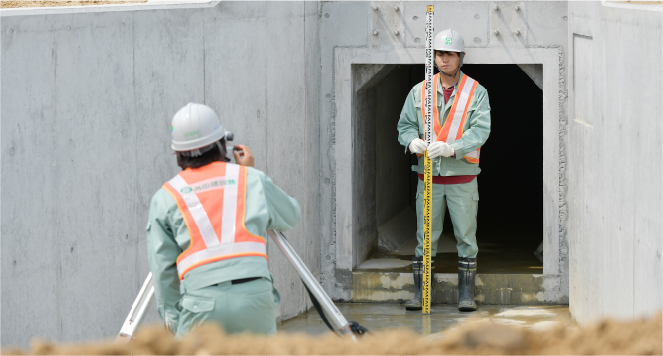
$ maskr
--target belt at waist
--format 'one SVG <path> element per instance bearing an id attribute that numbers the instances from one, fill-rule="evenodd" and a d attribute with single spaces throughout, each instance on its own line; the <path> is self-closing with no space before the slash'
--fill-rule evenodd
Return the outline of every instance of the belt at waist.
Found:
<path id="1" fill-rule="evenodd" d="M 250 278 L 246 278 L 233 280 L 232 279 L 231 284 L 239 284 L 248 282 L 252 281 L 263 278 L 261 277 L 252 277 Z M 218 283 L 210 286 L 217 286 L 220 284 Z"/>
<path id="2" fill-rule="evenodd" d="M 432 184 L 461 184 L 468 183 L 474 180 L 477 175 L 464 175 L 460 176 L 432 176 Z M 424 174 L 418 174 L 420 180 L 423 181 L 424 179 Z"/>
<path id="3" fill-rule="evenodd" d="M 252 278 L 247 278 L 232 280 L 231 283 L 234 284 L 239 284 L 248 282 L 252 281 L 263 278 L 261 277 L 250 277 Z"/>

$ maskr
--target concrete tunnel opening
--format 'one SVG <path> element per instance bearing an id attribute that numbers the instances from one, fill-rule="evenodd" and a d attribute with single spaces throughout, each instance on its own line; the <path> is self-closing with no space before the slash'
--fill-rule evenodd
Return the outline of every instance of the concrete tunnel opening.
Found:
<path id="1" fill-rule="evenodd" d="M 481 172 L 478 177 L 480 198 L 478 217 L 477 241 L 479 246 L 478 273 L 501 274 L 543 274 L 543 260 L 535 254 L 543 240 L 543 93 L 540 81 L 533 73 L 541 69 L 542 65 L 530 65 L 527 69 L 514 64 L 468 64 L 463 67 L 464 72 L 475 79 L 489 91 L 491 109 L 491 135 L 481 151 Z M 415 156 L 404 152 L 404 147 L 398 144 L 396 127 L 403 104 L 410 89 L 424 79 L 424 66 L 420 64 L 408 65 L 354 65 L 355 86 L 353 134 L 354 150 L 353 199 L 354 223 L 359 224 L 354 237 L 353 260 L 354 269 L 360 271 L 407 272 L 416 246 L 416 226 L 415 199 L 418 176 L 410 168 L 417 163 Z M 444 230 L 439 239 L 435 273 L 456 273 L 456 242 L 448 210 L 445 215 Z"/>

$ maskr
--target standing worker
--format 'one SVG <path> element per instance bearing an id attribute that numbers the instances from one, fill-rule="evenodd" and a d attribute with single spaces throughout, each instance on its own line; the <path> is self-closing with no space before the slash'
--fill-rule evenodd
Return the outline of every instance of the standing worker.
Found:
<path id="1" fill-rule="evenodd" d="M 171 124 L 172 147 L 176 152 L 178 166 L 183 170 L 161 187 L 152 198 L 147 226 L 147 245 L 150 269 L 153 275 L 154 288 L 158 311 L 168 329 L 178 337 L 183 337 L 201 322 L 217 322 L 228 333 L 248 332 L 270 334 L 276 333 L 275 308 L 280 301 L 280 295 L 273 286 L 273 278 L 267 267 L 266 242 L 266 228 L 281 231 L 292 229 L 300 220 L 300 209 L 297 201 L 278 188 L 266 174 L 253 168 L 254 159 L 248 146 L 236 145 L 234 154 L 237 165 L 230 163 L 226 156 L 226 139 L 232 140 L 232 135 L 221 126 L 219 119 L 212 109 L 205 105 L 189 103 L 175 114 Z"/>
<path id="2" fill-rule="evenodd" d="M 477 216 L 479 195 L 476 176 L 480 173 L 479 162 L 479 149 L 486 141 L 490 132 L 490 106 L 487 90 L 461 71 L 464 57 L 464 40 L 456 31 L 450 29 L 439 32 L 434 38 L 435 64 L 440 72 L 434 76 L 433 114 L 434 128 L 432 136 L 433 143 L 429 146 L 422 140 L 425 131 L 422 110 L 425 95 L 424 82 L 419 83 L 412 88 L 404 104 L 398 124 L 399 142 L 418 157 L 418 166 L 413 166 L 419 177 L 416 199 L 418 244 L 413 259 L 413 270 L 415 286 L 415 299 L 406 302 L 406 310 L 420 310 L 422 306 L 423 238 L 424 158 L 423 154 L 427 153 L 432 160 L 432 165 L 431 264 L 431 278 L 433 274 L 438 241 L 442 232 L 445 210 L 448 206 L 457 242 L 458 258 L 459 301 L 458 308 L 462 311 L 476 311 L 474 295 L 478 248 L 476 240 Z"/>

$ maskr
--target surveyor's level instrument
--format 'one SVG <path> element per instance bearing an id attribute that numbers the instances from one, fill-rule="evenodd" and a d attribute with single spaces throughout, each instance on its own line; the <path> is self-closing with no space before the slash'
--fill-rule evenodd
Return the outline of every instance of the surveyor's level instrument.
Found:
<path id="1" fill-rule="evenodd" d="M 136 329 L 142 320 L 147 309 L 153 298 L 152 297 L 154 293 L 154 287 L 152 281 L 152 273 L 150 272 L 147 277 L 140 290 L 138 295 L 133 304 L 131 310 L 122 327 L 115 341 L 121 343 L 126 343 L 130 342 Z"/>
<path id="2" fill-rule="evenodd" d="M 282 233 L 277 231 L 266 230 L 283 253 L 299 274 L 307 290 L 316 309 L 325 323 L 334 331 L 339 335 L 356 341 L 355 334 L 360 335 L 369 331 L 355 322 L 348 322 L 324 291 L 320 285 L 286 239 Z M 133 338 L 134 332 L 142 320 L 145 313 L 152 299 L 154 292 L 151 271 L 141 288 L 137 297 L 132 306 L 131 311 L 125 321 L 116 339 L 116 343 L 129 343 Z"/>
<path id="3" fill-rule="evenodd" d="M 422 288 L 422 314 L 430 314 L 430 306 L 431 302 L 430 298 L 431 280 L 431 227 L 432 207 L 431 203 L 432 193 L 432 160 L 425 151 L 424 156 L 424 193 L 423 216 L 423 265 Z M 439 118 L 433 118 L 433 89 L 437 83 L 433 82 L 434 63 L 433 34 L 433 5 L 427 6 L 426 20 L 425 69 L 425 102 L 423 106 L 425 107 L 425 115 L 424 140 L 429 147 L 433 142 L 432 136 L 433 124 L 433 120 Z"/>

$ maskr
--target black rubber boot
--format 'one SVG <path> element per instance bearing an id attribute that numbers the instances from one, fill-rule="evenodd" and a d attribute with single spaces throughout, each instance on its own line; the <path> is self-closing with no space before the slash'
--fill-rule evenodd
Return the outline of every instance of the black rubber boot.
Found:
<path id="1" fill-rule="evenodd" d="M 406 310 L 422 310 L 422 291 L 423 261 L 422 263 L 423 257 L 412 257 L 412 262 L 413 274 L 415 289 L 415 294 L 414 299 L 407 301 L 405 305 Z"/>
<path id="2" fill-rule="evenodd" d="M 459 298 L 458 310 L 463 311 L 475 311 L 477 308 L 474 298 L 474 294 L 476 271 L 477 265 L 476 258 L 459 258 L 458 263 Z"/>
<path id="3" fill-rule="evenodd" d="M 435 270 L 435 262 L 433 261 L 431 261 L 430 278 L 430 293 L 431 303 L 432 305 L 433 298 L 434 282 L 436 281 L 434 276 Z M 423 271 L 422 269 L 422 273 L 423 275 Z"/>

